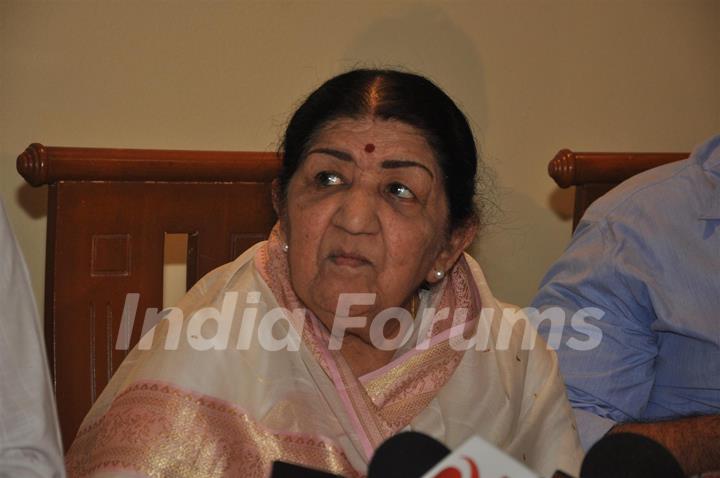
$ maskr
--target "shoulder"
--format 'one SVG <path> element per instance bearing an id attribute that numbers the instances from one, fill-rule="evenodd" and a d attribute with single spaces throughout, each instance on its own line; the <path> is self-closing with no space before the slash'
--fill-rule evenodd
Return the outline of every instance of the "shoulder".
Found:
<path id="1" fill-rule="evenodd" d="M 256 256 L 267 242 L 263 241 L 252 246 L 234 260 L 220 266 L 209 272 L 204 276 L 195 284 L 181 301 L 181 303 L 190 300 L 196 300 L 201 297 L 206 297 L 213 292 L 226 289 L 238 281 L 247 272 L 253 270 L 254 260 Z"/>
<path id="2" fill-rule="evenodd" d="M 687 159 L 658 167 L 635 176 L 625 181 L 594 202 L 588 209 L 583 218 L 583 222 L 599 223 L 605 221 L 622 220 L 635 214 L 652 212 L 663 206 L 669 200 L 668 193 L 682 201 L 685 192 L 690 190 L 691 181 L 688 181 L 688 177 L 693 175 L 698 166 Z"/>
<path id="3" fill-rule="evenodd" d="M 596 224 L 607 226 L 616 223 L 625 223 L 634 224 L 637 218 L 689 217 L 699 215 L 706 204 L 709 196 L 714 195 L 720 175 L 720 134 L 697 147 L 688 159 L 667 164 L 641 173 L 623 182 L 593 203 L 587 211 L 581 221 L 581 226 Z"/>

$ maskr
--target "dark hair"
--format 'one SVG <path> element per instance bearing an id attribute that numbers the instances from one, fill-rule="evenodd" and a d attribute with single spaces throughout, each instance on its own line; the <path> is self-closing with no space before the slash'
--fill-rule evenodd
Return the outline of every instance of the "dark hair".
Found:
<path id="1" fill-rule="evenodd" d="M 372 117 L 402 121 L 421 130 L 433 150 L 444 176 L 444 186 L 449 205 L 449 226 L 451 230 L 477 218 L 474 203 L 478 157 L 474 138 L 465 116 L 448 96 L 430 80 L 418 75 L 392 70 L 357 69 L 341 74 L 327 81 L 307 97 L 291 118 L 287 127 L 281 148 L 283 163 L 279 177 L 281 200 L 285 200 L 288 184 L 302 161 L 315 135 L 332 120 L 345 117 L 352 118 Z"/>

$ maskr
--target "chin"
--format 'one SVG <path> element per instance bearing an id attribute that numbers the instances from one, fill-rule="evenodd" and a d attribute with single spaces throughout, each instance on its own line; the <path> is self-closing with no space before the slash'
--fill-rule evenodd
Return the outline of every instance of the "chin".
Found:
<path id="1" fill-rule="evenodd" d="M 376 292 L 367 287 L 358 285 L 348 284 L 343 284 L 342 286 L 334 288 L 320 285 L 312 288 L 314 303 L 318 305 L 323 311 L 331 313 L 334 315 L 337 310 L 341 295 L 346 294 L 375 294 Z M 374 309 L 377 302 L 377 295 L 373 304 L 367 305 L 359 304 L 355 305 L 358 301 L 357 299 L 349 298 L 350 302 L 353 304 L 350 310 L 351 315 L 355 316 L 364 314 Z"/>

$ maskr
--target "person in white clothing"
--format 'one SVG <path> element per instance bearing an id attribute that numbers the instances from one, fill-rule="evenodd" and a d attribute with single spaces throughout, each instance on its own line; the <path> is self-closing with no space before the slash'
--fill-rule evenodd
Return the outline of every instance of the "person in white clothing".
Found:
<path id="1" fill-rule="evenodd" d="M 32 292 L 26 265 L 8 221 L 2 201 L 0 201 L 0 478 L 51 477 L 63 478 L 65 474 L 57 416 L 36 305 Z"/>

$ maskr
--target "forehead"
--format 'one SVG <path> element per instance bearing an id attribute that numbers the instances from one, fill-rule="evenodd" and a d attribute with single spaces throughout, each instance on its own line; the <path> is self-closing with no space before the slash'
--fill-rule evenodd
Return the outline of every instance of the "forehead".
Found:
<path id="1" fill-rule="evenodd" d="M 406 123 L 396 120 L 387 120 L 375 118 L 364 118 L 360 119 L 346 118 L 340 118 L 330 122 L 320 129 L 314 136 L 309 149 L 318 146 L 332 146 L 336 148 L 342 148 L 353 154 L 363 151 L 383 156 L 395 155 L 410 156 L 414 159 L 427 161 L 435 163 L 435 155 L 424 134 L 420 129 Z M 372 148 L 365 147 L 372 144 Z"/>

